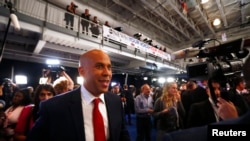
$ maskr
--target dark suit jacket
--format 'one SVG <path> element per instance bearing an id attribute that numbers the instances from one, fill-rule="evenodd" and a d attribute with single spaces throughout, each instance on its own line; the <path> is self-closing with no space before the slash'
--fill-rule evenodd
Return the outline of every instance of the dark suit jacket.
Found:
<path id="1" fill-rule="evenodd" d="M 187 129 L 170 133 L 165 134 L 163 141 L 207 141 L 208 139 L 207 131 L 208 127 L 207 125 L 205 126 L 204 126 L 192 128 Z M 247 125 L 247 127 L 250 123 L 250 109 L 247 113 L 240 117 L 235 119 L 227 120 L 222 121 L 217 123 L 211 124 L 209 125 L 219 125 L 217 126 L 224 125 Z"/>
<path id="2" fill-rule="evenodd" d="M 187 122 L 188 118 L 191 105 L 195 103 L 200 102 L 207 99 L 208 97 L 208 96 L 205 89 L 203 87 L 199 86 L 197 86 L 197 88 L 195 90 L 185 91 L 182 93 L 181 97 L 183 105 L 185 109 L 186 113 L 184 120 L 184 124 L 185 128 L 187 126 Z"/>
<path id="3" fill-rule="evenodd" d="M 214 112 L 214 111 L 211 104 L 209 100 L 208 99 L 201 102 L 192 104 L 189 113 L 189 115 L 187 123 L 187 127 L 194 127 L 206 125 L 211 123 L 216 122 L 216 118 Z"/>
<path id="4" fill-rule="evenodd" d="M 77 89 L 62 95 L 57 96 L 46 101 L 41 103 L 40 108 L 40 113 L 39 111 L 40 116 L 28 136 L 27 141 L 86 141 L 85 137 L 84 128 L 82 105 L 81 100 L 81 95 L 80 88 Z M 109 141 L 129 141 L 130 139 L 129 134 L 126 128 L 123 117 L 123 112 L 121 103 L 120 98 L 116 95 L 107 92 L 104 96 L 105 101 L 107 110 L 109 125 L 109 131 L 110 137 Z"/>
<path id="5" fill-rule="evenodd" d="M 242 94 L 237 94 L 239 93 L 235 90 L 237 89 L 231 89 L 228 94 L 229 96 L 229 100 L 232 101 L 237 108 L 238 114 L 241 115 L 245 114 L 248 110 L 249 109 L 249 105 L 248 105 L 246 100 L 245 99 Z"/>

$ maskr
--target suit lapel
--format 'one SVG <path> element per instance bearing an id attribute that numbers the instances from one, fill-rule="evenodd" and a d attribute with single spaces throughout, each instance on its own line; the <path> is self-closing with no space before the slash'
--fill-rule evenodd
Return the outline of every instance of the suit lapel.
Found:
<path id="1" fill-rule="evenodd" d="M 69 105 L 69 106 L 71 113 L 72 118 L 74 125 L 74 127 L 77 129 L 74 131 L 78 132 L 75 134 L 79 136 L 78 137 L 79 141 L 85 141 L 85 137 L 83 117 L 82 107 L 81 98 L 81 93 L 80 88 L 76 88 L 78 89 L 71 93 L 72 95 Z"/>
<path id="2" fill-rule="evenodd" d="M 109 127 L 110 139 L 108 140 L 115 140 L 111 138 L 114 136 L 111 134 L 115 132 L 111 130 L 115 128 L 113 122 L 111 121 L 115 121 L 118 120 L 114 117 L 116 116 L 113 116 L 115 111 L 117 111 L 113 108 L 118 105 L 114 105 L 112 99 L 109 95 L 108 93 L 104 94 L 105 102 L 107 110 L 107 114 L 109 123 Z"/>

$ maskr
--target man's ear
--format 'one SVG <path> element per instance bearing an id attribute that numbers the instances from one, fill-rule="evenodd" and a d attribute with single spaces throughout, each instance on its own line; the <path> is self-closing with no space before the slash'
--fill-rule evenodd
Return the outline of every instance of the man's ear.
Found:
<path id="1" fill-rule="evenodd" d="M 85 73 L 84 68 L 82 67 L 78 67 L 78 72 L 82 77 Z"/>

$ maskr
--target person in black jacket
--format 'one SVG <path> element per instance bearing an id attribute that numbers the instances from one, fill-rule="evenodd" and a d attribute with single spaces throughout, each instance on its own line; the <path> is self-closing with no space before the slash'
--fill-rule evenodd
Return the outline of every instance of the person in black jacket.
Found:
<path id="1" fill-rule="evenodd" d="M 124 84 L 123 86 L 123 90 L 121 91 L 122 95 L 124 95 L 126 99 L 125 112 L 125 119 L 127 116 L 127 123 L 130 125 L 132 125 L 131 118 L 131 114 L 135 113 L 134 106 L 134 100 L 132 92 L 129 90 L 128 91 L 128 87 L 127 84 Z"/>
<path id="2" fill-rule="evenodd" d="M 89 23 L 90 25 L 89 20 L 90 22 L 90 17 L 91 15 L 89 13 L 89 9 L 85 9 L 85 12 L 81 14 L 81 18 L 82 18 L 81 22 L 82 28 L 82 32 L 84 35 L 86 29 L 86 35 L 88 35 Z"/>
<path id="3" fill-rule="evenodd" d="M 94 117 L 93 113 L 94 105 L 93 100 L 100 98 L 99 108 L 101 112 L 101 115 L 103 118 L 105 133 L 106 140 L 111 141 L 130 141 L 129 133 L 125 126 L 123 109 L 120 97 L 114 94 L 108 92 L 109 85 L 111 81 L 112 75 L 112 68 L 111 62 L 109 57 L 106 53 L 101 50 L 97 49 L 93 49 L 86 52 L 80 56 L 80 61 L 78 69 L 79 75 L 84 78 L 83 84 L 79 87 L 67 93 L 60 95 L 56 96 L 45 101 L 41 102 L 39 112 L 39 117 L 32 128 L 27 137 L 27 141 L 94 141 L 94 125 L 93 121 Z"/>
<path id="4" fill-rule="evenodd" d="M 76 14 L 76 9 L 78 6 L 73 3 L 75 2 L 71 2 L 69 6 L 68 4 L 66 7 L 66 11 L 67 11 L 65 14 L 65 19 L 64 19 L 66 22 L 66 27 L 67 29 L 70 25 L 70 29 L 73 30 L 74 22 L 74 14 Z"/>

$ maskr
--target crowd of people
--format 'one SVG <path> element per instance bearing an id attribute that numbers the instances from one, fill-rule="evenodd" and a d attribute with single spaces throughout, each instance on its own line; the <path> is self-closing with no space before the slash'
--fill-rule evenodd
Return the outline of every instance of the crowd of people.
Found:
<path id="1" fill-rule="evenodd" d="M 105 25 L 105 26 L 113 28 L 117 30 L 121 32 L 121 30 L 119 26 L 119 30 L 117 29 L 118 27 L 112 27 L 107 20 L 103 23 L 100 23 L 100 22 L 97 16 L 92 16 L 88 8 L 86 8 L 83 13 L 82 12 L 79 16 L 81 17 L 80 23 L 82 28 L 82 34 L 84 34 L 88 35 L 91 33 L 91 36 L 95 38 L 99 38 L 98 37 L 101 33 L 100 25 Z M 69 28 L 69 26 L 71 30 L 75 30 L 73 29 L 74 25 L 74 15 L 76 15 L 76 9 L 79 7 L 73 2 L 70 3 L 70 4 L 66 6 L 66 11 L 64 21 L 65 19 L 66 24 L 66 28 Z M 140 37 L 142 36 L 133 36 L 137 39 L 150 45 L 155 47 L 156 48 L 165 52 L 167 52 L 167 48 L 162 46 L 154 45 L 153 45 L 152 41 L 154 40 L 142 40 Z M 107 41 L 106 37 L 105 40 L 106 41 Z M 91 32 L 89 32 L 90 30 Z M 141 33 L 140 35 L 142 35 Z"/>
<path id="2" fill-rule="evenodd" d="M 90 15 L 89 10 L 90 9 L 86 8 L 83 13 L 80 14 L 81 20 L 80 22 L 82 27 L 82 33 L 88 35 L 90 33 L 89 30 L 91 31 L 92 35 L 92 37 L 98 38 L 99 34 L 100 34 L 100 30 L 99 28 L 100 24 L 98 19 L 97 16 L 93 16 L 93 18 L 91 18 L 91 13 Z M 69 26 L 71 30 L 75 30 L 73 29 L 74 25 L 74 15 L 76 15 L 76 9 L 79 7 L 73 2 L 70 3 L 70 4 L 66 6 L 66 11 L 64 21 L 65 19 L 66 24 L 66 28 L 69 28 Z M 104 25 L 110 27 L 110 24 L 109 26 L 108 21 L 106 21 Z"/>
<path id="3" fill-rule="evenodd" d="M 242 117 L 249 113 L 249 92 L 246 87 L 249 77 L 246 81 L 242 76 L 237 76 L 233 79 L 230 89 L 223 89 L 225 81 L 221 81 L 221 77 L 216 76 L 202 81 L 202 85 L 192 80 L 188 80 L 187 83 L 179 84 L 176 82 L 167 82 L 161 87 L 155 88 L 148 84 L 144 84 L 138 89 L 133 86 L 123 85 L 118 84 L 110 88 L 110 83 L 112 76 L 111 62 L 109 56 L 101 50 L 93 49 L 81 55 L 78 71 L 80 75 L 84 78 L 83 84 L 76 87 L 68 74 L 64 71 L 60 71 L 60 77 L 51 83 L 51 80 L 45 83 L 38 85 L 34 90 L 29 88 L 20 88 L 7 78 L 1 81 L 0 105 L 1 109 L 0 116 L 0 141 L 16 141 L 55 140 L 92 140 L 97 137 L 93 132 L 95 127 L 92 120 L 96 116 L 91 114 L 94 107 L 92 101 L 97 98 L 100 99 L 99 108 L 102 119 L 103 133 L 105 136 L 105 140 L 123 141 L 129 141 L 131 138 L 126 126 L 136 126 L 136 141 L 150 141 L 152 138 L 152 129 L 156 130 L 156 141 L 168 140 L 169 137 L 178 139 L 183 137 L 175 137 L 179 130 L 184 131 L 199 128 L 208 125 Z M 137 118 L 134 124 L 131 119 L 132 114 Z M 45 72 L 46 76 L 49 77 L 49 72 Z M 246 63 L 250 63 L 249 58 Z"/>
<path id="4" fill-rule="evenodd" d="M 15 140 L 24 141 L 26 140 L 26 136 L 29 131 L 38 117 L 39 106 L 40 102 L 48 99 L 60 94 L 66 93 L 67 92 L 73 90 L 74 86 L 74 82 L 65 70 L 59 71 L 59 77 L 53 80 L 51 76 L 51 70 L 49 69 L 44 72 L 44 78 L 45 76 L 47 81 L 41 81 L 39 85 L 35 87 L 35 90 L 32 86 L 24 87 L 20 87 L 11 80 L 7 78 L 1 79 L 0 86 L 0 111 L 1 115 L 0 134 L 1 134 L 0 139 L 2 141 L 11 141 Z"/>
<path id="5" fill-rule="evenodd" d="M 130 87 L 126 84 L 122 85 L 118 84 L 110 88 L 110 84 L 112 77 L 112 65 L 108 54 L 99 49 L 94 49 L 84 53 L 80 57 L 78 71 L 80 76 L 84 78 L 83 85 L 76 85 L 65 70 L 61 70 L 57 79 L 53 80 L 49 69 L 44 72 L 44 80 L 40 80 L 40 84 L 33 89 L 33 87 L 20 88 L 9 79 L 0 79 L 0 141 L 37 141 L 58 140 L 63 141 L 74 140 L 89 141 L 96 140 L 101 133 L 102 140 L 119 141 L 131 141 L 127 126 L 136 126 L 136 141 L 150 141 L 152 138 L 152 129 L 156 130 L 155 141 L 170 140 L 176 141 L 197 139 L 203 141 L 207 140 L 207 126 L 215 124 L 249 124 L 250 93 L 246 85 L 250 83 L 249 69 L 250 63 L 250 57 L 246 60 L 243 70 L 244 76 L 235 76 L 231 82 L 225 82 L 220 73 L 205 80 L 199 80 L 203 83 L 198 84 L 197 81 L 189 80 L 185 83 L 180 84 L 176 82 L 167 82 L 162 86 L 156 88 L 148 84 L 143 84 L 140 88 Z M 82 33 L 88 35 L 90 30 L 93 37 L 97 38 L 100 33 L 98 25 L 99 23 L 97 16 L 93 16 L 92 20 L 88 8 L 81 15 Z M 65 18 L 66 28 L 73 30 L 74 20 L 74 15 L 78 6 L 71 2 L 66 8 Z M 132 115 L 136 116 L 136 122 L 132 123 Z M 230 83 L 230 88 L 225 88 L 225 83 Z M 98 116 L 91 110 L 98 109 Z M 99 101 L 96 109 L 93 101 Z M 107 20 L 104 25 L 110 27 L 109 23 Z M 100 129 L 96 129 L 96 124 Z M 100 119 L 95 120 L 96 116 Z"/>

